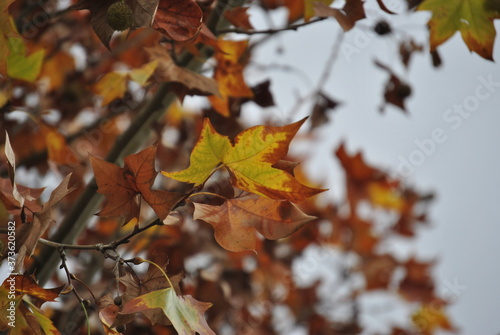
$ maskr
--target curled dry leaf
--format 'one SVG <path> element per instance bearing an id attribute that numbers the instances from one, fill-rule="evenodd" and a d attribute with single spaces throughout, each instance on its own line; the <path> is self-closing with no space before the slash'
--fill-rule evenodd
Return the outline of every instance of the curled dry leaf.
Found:
<path id="1" fill-rule="evenodd" d="M 218 85 L 216 81 L 212 79 L 177 65 L 175 63 L 168 52 L 160 46 L 146 49 L 151 59 L 158 61 L 157 72 L 156 70 L 155 79 L 162 81 L 176 83 L 180 84 L 188 90 L 182 90 L 181 101 L 185 94 L 196 95 L 219 95 Z"/>
<path id="2" fill-rule="evenodd" d="M 33 221 L 22 225 L 18 232 L 18 242 L 20 246 L 16 260 L 15 272 L 19 272 L 21 268 L 26 255 L 31 256 L 33 253 L 39 240 L 46 230 L 53 226 L 56 222 L 54 214 L 55 206 L 68 194 L 75 190 L 76 186 L 69 186 L 71 176 L 70 172 L 53 191 L 49 199 L 43 206 L 41 210 L 33 215 Z"/>

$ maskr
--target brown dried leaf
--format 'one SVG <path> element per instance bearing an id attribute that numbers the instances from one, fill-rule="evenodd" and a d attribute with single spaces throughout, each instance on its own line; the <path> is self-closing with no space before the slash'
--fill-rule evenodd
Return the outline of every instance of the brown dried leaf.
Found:
<path id="1" fill-rule="evenodd" d="M 294 205 L 287 201 L 279 201 L 265 198 L 252 194 L 248 194 L 241 197 L 233 199 L 229 199 L 221 206 L 214 206 L 203 204 L 195 203 L 195 210 L 193 218 L 203 220 L 209 223 L 214 227 L 215 233 L 215 238 L 222 247 L 228 250 L 237 252 L 249 250 L 255 250 L 256 244 L 256 236 L 255 231 L 257 231 L 267 238 L 273 240 L 285 237 L 296 231 L 305 224 L 315 219 L 315 218 L 304 213 Z"/>
<path id="2" fill-rule="evenodd" d="M 153 23 L 153 27 L 176 41 L 186 41 L 195 38 L 201 28 L 203 13 L 202 11 L 195 1 L 189 0 L 159 0 L 159 3 Z"/>

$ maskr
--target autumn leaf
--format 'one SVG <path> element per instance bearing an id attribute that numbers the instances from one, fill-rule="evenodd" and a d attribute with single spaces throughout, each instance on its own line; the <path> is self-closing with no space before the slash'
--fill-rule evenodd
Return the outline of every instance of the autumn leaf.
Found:
<path id="1" fill-rule="evenodd" d="M 10 37 L 14 37 L 19 35 L 13 25 L 8 10 L 10 6 L 15 0 L 5 0 L 0 3 L 0 45 L 2 45 L 2 48 L 0 48 L 0 74 L 6 75 L 7 71 L 7 67 L 6 63 L 7 57 L 9 53 L 7 46 L 9 36 Z"/>
<path id="2" fill-rule="evenodd" d="M 220 96 L 212 96 L 208 98 L 216 111 L 222 115 L 228 117 L 231 115 L 231 110 L 229 105 L 230 97 L 237 98 L 250 98 L 254 95 L 252 91 L 246 84 L 243 73 L 245 65 L 243 58 L 247 52 L 248 40 L 237 41 L 225 40 L 221 38 L 217 40 L 217 47 L 215 57 L 217 64 L 214 74 L 214 79 L 218 82 L 219 88 Z"/>
<path id="3" fill-rule="evenodd" d="M 256 242 L 256 231 L 268 239 L 274 240 L 285 237 L 293 233 L 299 229 L 305 224 L 315 219 L 315 217 L 307 215 L 290 202 L 270 199 L 261 197 L 254 194 L 248 194 L 237 198 L 226 200 L 222 206 L 215 206 L 198 203 L 194 203 L 195 209 L 193 216 L 195 220 L 200 219 L 212 225 L 215 231 L 215 238 L 220 245 L 227 250 L 237 252 L 249 250 L 255 250 Z"/>
<path id="4" fill-rule="evenodd" d="M 174 40 L 179 41 L 186 41 L 194 38 L 201 28 L 203 13 L 201 9 L 195 1 L 189 0 L 159 0 L 158 8 L 154 18 L 153 27 Z"/>
<path id="5" fill-rule="evenodd" d="M 337 20 L 344 31 L 348 31 L 352 29 L 356 22 L 366 17 L 364 9 L 362 0 L 347 0 L 345 4 L 342 9 L 334 8 L 330 7 L 328 2 L 313 2 L 312 5 L 315 15 L 319 17 L 333 17 Z"/>
<path id="6" fill-rule="evenodd" d="M 56 90 L 63 85 L 67 76 L 71 73 L 75 71 L 75 61 L 73 57 L 68 53 L 64 51 L 59 51 L 51 56 L 47 58 L 44 62 L 42 66 L 40 78 L 46 81 L 46 90 L 49 92 Z"/>
<path id="7" fill-rule="evenodd" d="M 185 94 L 196 95 L 219 95 L 218 85 L 216 81 L 185 68 L 179 66 L 175 64 L 170 55 L 165 49 L 159 46 L 152 48 L 146 48 L 150 58 L 158 62 L 158 68 L 154 79 L 168 82 L 177 83 L 185 87 L 187 90 L 177 90 L 181 102 Z"/>
<path id="8" fill-rule="evenodd" d="M 384 95 L 385 103 L 394 105 L 400 108 L 403 112 L 407 112 L 405 104 L 407 98 L 411 95 L 412 91 L 410 86 L 402 80 L 387 66 L 377 61 L 375 61 L 376 66 L 386 71 L 390 76 L 390 77 L 386 84 L 385 89 Z M 383 104 L 380 109 L 382 112 L 384 109 L 386 104 Z"/>
<path id="9" fill-rule="evenodd" d="M 399 293 L 407 300 L 413 302 L 418 302 L 431 303 L 435 298 L 435 285 L 432 279 L 430 271 L 435 262 L 422 262 L 413 257 L 402 264 L 406 273 L 399 285 Z"/>
<path id="10" fill-rule="evenodd" d="M 393 278 L 393 273 L 396 268 L 398 264 L 397 260 L 393 256 L 389 254 L 377 255 L 379 254 L 373 254 L 375 255 L 370 255 L 363 258 L 360 267 L 361 272 L 364 276 L 366 285 L 365 284 L 366 290 L 387 289 Z"/>
<path id="11" fill-rule="evenodd" d="M 456 329 L 449 320 L 446 314 L 444 309 L 446 304 L 441 300 L 437 299 L 431 303 L 420 306 L 416 311 L 412 314 L 411 319 L 414 326 L 417 330 L 419 334 L 425 335 L 429 335 L 436 334 L 437 329 L 454 332 Z"/>
<path id="12" fill-rule="evenodd" d="M 151 146 L 138 153 L 125 157 L 125 163 L 123 168 L 92 156 L 90 158 L 98 187 L 98 192 L 102 194 L 106 197 L 107 201 L 105 205 L 98 215 L 104 217 L 125 217 L 125 224 L 134 218 L 138 218 L 140 209 L 138 195 L 142 195 L 142 198 L 149 204 L 156 214 L 161 220 L 165 219 L 175 205 L 183 196 L 182 194 L 169 192 L 158 190 L 150 190 L 153 184 L 157 173 L 154 167 L 154 162 L 156 154 L 156 146 Z"/>
<path id="13" fill-rule="evenodd" d="M 49 334 L 56 335 L 60 334 L 52 322 L 39 308 L 45 301 L 54 301 L 60 294 L 62 287 L 58 288 L 48 289 L 41 288 L 32 277 L 25 275 L 12 275 L 5 279 L 0 289 L 0 308 L 6 312 L 0 314 L 0 331 L 10 330 L 9 334 Z M 31 297 L 29 300 L 23 298 L 27 295 Z M 13 308 L 12 313 L 9 309 Z"/>
<path id="14" fill-rule="evenodd" d="M 493 60 L 493 48 L 496 32 L 493 21 L 500 18 L 500 12 L 497 7 L 488 5 L 494 1 L 482 0 L 451 0 L 447 1 L 439 0 L 426 0 L 417 8 L 419 10 L 432 12 L 432 16 L 428 24 L 430 31 L 430 40 L 431 52 L 435 51 L 437 47 L 446 41 L 458 31 L 460 31 L 462 38 L 470 51 L 475 52 L 482 57 L 489 60 Z"/>
<path id="15" fill-rule="evenodd" d="M 166 288 L 170 288 L 170 283 L 172 283 L 174 289 L 179 295 L 181 292 L 179 284 L 182 278 L 181 274 L 169 277 L 169 282 L 155 266 L 150 265 L 147 272 L 144 277 L 139 279 L 138 277 L 128 273 L 117 279 L 124 288 L 124 294 L 121 296 L 124 304 L 133 299 L 150 292 Z M 148 309 L 141 312 L 151 321 L 153 325 L 161 324 L 159 325 L 171 325 L 170 321 L 160 309 Z M 166 269 L 166 265 L 162 268 Z"/>
<path id="16" fill-rule="evenodd" d="M 333 111 L 340 103 L 323 92 L 319 92 L 316 97 L 316 100 L 312 110 L 311 117 L 311 126 L 310 130 L 313 130 L 315 128 L 328 122 L 329 118 L 328 113 Z"/>
<path id="17" fill-rule="evenodd" d="M 183 182 L 192 183 L 197 186 L 203 184 L 221 163 L 230 173 L 233 185 L 243 190 L 273 199 L 299 202 L 325 190 L 308 187 L 302 184 L 288 172 L 271 167 L 286 155 L 290 142 L 306 119 L 281 127 L 258 126 L 250 128 L 238 134 L 234 140 L 234 145 L 228 138 L 217 133 L 208 119 L 205 119 L 202 131 L 190 157 L 190 165 L 187 169 L 177 172 L 161 172 L 166 176 Z"/>
<path id="18" fill-rule="evenodd" d="M 12 37 L 8 39 L 8 45 L 9 53 L 7 57 L 7 74 L 9 78 L 23 80 L 29 82 L 34 82 L 39 76 L 43 62 L 45 51 L 41 49 L 26 56 L 26 47 L 22 39 L 23 38 Z"/>
<path id="19" fill-rule="evenodd" d="M 111 72 L 107 73 L 96 82 L 91 88 L 94 93 L 103 97 L 102 106 L 107 105 L 116 99 L 123 97 L 127 91 L 127 84 L 130 79 L 142 86 L 145 86 L 157 67 L 159 61 L 153 60 L 139 68 L 124 72 Z"/>
<path id="20" fill-rule="evenodd" d="M 68 194 L 77 189 L 74 185 L 70 187 L 69 184 L 72 173 L 68 174 L 54 190 L 51 194 L 49 199 L 43 206 L 41 210 L 33 215 L 33 221 L 22 225 L 18 233 L 18 242 L 21 246 L 16 259 L 16 271 L 19 272 L 26 255 L 29 257 L 33 254 L 39 239 L 40 239 L 47 229 L 55 225 L 56 221 L 54 214 L 55 206 Z"/>
<path id="21" fill-rule="evenodd" d="M 77 165 L 79 161 L 76 155 L 72 149 L 67 145 L 66 138 L 54 127 L 47 125 L 40 121 L 40 127 L 43 135 L 44 135 L 47 147 L 47 150 L 49 159 L 59 164 L 73 166 Z"/>
<path id="22" fill-rule="evenodd" d="M 7 77 L 24 80 L 30 82 L 35 81 L 40 72 L 44 51 L 40 50 L 30 55 L 26 56 L 26 47 L 21 35 L 18 33 L 13 20 L 9 13 L 9 7 L 16 0 L 3 0 L 0 5 L 0 74 Z"/>
<path id="23" fill-rule="evenodd" d="M 303 0 L 304 2 L 304 8 L 303 17 L 306 22 L 310 20 L 311 18 L 315 16 L 315 7 L 317 8 L 318 4 L 321 4 L 327 7 L 333 3 L 333 0 L 318 0 L 320 1 L 312 0 Z"/>
<path id="24" fill-rule="evenodd" d="M 139 312 L 154 308 L 161 308 L 166 316 L 167 316 L 179 335 L 191 335 L 196 332 L 203 335 L 215 335 L 206 322 L 204 315 L 205 311 L 213 304 L 196 301 L 191 295 L 183 296 L 178 296 L 173 288 L 167 288 L 150 292 L 133 299 L 123 306 L 122 313 L 125 314 Z"/>
<path id="25" fill-rule="evenodd" d="M 249 20 L 249 15 L 247 12 L 249 8 L 250 7 L 234 7 L 236 8 L 229 9 L 224 12 L 224 18 L 230 22 L 230 23 L 236 27 L 248 30 L 252 30 L 254 28 L 253 27 Z"/>
<path id="26" fill-rule="evenodd" d="M 4 149 L 8 164 L 8 168 L 9 176 L 12 187 L 12 195 L 14 199 L 18 201 L 19 205 L 18 205 L 21 209 L 24 205 L 25 198 L 21 195 L 17 188 L 15 181 L 15 170 L 16 166 L 15 161 L 15 155 L 13 151 L 7 131 L 5 131 L 5 147 Z"/>

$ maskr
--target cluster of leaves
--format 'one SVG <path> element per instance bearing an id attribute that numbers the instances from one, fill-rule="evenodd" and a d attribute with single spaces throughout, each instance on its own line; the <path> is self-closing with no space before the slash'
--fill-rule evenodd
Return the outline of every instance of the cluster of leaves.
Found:
<path id="1" fill-rule="evenodd" d="M 432 198 L 391 177 L 388 172 L 368 165 L 360 153 L 351 156 L 342 143 L 333 153 L 345 172 L 346 197 L 341 202 L 316 196 L 326 190 L 312 182 L 288 153 L 289 147 L 306 118 L 291 124 L 246 127 L 238 116 L 250 101 L 263 108 L 274 105 L 269 80 L 249 87 L 244 72 L 261 40 L 231 39 L 232 35 L 278 34 L 333 17 L 345 33 L 366 17 L 363 0 L 347 0 L 341 9 L 330 1 L 263 0 L 257 3 L 180 0 L 124 0 L 134 17 L 128 31 L 115 33 L 106 16 L 113 1 L 78 0 L 62 11 L 55 0 L 40 1 L 44 6 L 21 0 L 4 0 L 0 5 L 0 129 L 5 135 L 0 184 L 0 222 L 15 222 L 16 240 L 3 239 L 2 258 L 12 274 L 0 288 L 0 308 L 14 308 L 16 328 L 7 316 L 0 317 L 0 330 L 15 334 L 59 334 L 59 328 L 70 326 L 76 333 L 135 334 L 212 334 L 224 331 L 237 334 L 275 334 L 279 328 L 273 320 L 279 307 L 286 307 L 291 313 L 289 322 L 306 328 L 310 334 L 361 334 L 360 300 L 374 291 L 383 291 L 413 305 L 413 313 L 405 326 L 388 325 L 391 334 L 433 334 L 437 329 L 454 330 L 445 313 L 447 303 L 438 296 L 430 271 L 434 263 L 411 258 L 404 260 L 382 248 L 393 237 L 413 238 L 421 225 L 427 225 L 427 203 Z M 431 10 L 429 48 L 436 66 L 440 62 L 437 48 L 458 30 L 470 50 L 491 61 L 495 31 L 492 20 L 500 17 L 495 1 L 452 0 L 409 1 L 408 11 Z M 320 297 L 321 282 L 300 286 L 297 277 L 309 274 L 293 270 L 305 251 L 315 248 L 341 255 L 340 281 L 332 297 Z M 403 109 L 412 89 L 389 66 L 377 61 L 376 65 L 390 75 L 384 93 L 384 102 Z M 253 27 L 248 15 L 256 6 L 267 12 L 284 7 L 289 11 L 286 27 L 259 31 Z M 320 86 L 314 94 L 311 115 L 311 131 L 328 121 L 327 113 L 339 104 Z M 63 181 L 42 201 L 43 188 L 18 184 L 16 163 L 38 178 L 58 178 Z M 411 55 L 426 48 L 410 39 L 400 43 L 402 65 L 408 68 Z M 206 96 L 206 108 L 189 112 L 178 105 L 188 95 Z M 335 306 L 348 305 L 350 312 L 340 318 L 321 306 L 331 298 Z M 380 20 L 373 29 L 379 35 L 391 34 L 391 25 Z M 380 212 L 392 214 L 381 224 L 376 218 Z M 382 11 L 395 15 L 381 0 L 376 0 Z M 59 288 L 42 288 L 49 279 Z M 310 145 L 315 143 L 312 135 L 301 138 Z M 211 78 L 200 73 L 208 68 L 214 71 Z M 26 21 L 36 28 L 27 36 Z M 65 306 L 44 305 L 57 299 Z M 16 256 L 11 255 L 11 245 L 16 247 Z M 105 196 L 105 203 L 100 205 L 100 194 Z M 24 117 L 13 117 L 13 110 Z M 52 266 L 61 263 L 59 272 Z"/>

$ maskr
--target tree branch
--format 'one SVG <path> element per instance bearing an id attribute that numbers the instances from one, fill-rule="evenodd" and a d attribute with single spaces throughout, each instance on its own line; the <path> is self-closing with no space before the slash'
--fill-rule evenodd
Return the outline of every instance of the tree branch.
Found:
<path id="1" fill-rule="evenodd" d="M 134 152 L 147 140 L 152 123 L 162 117 L 176 97 L 170 89 L 170 84 L 162 83 L 149 103 L 142 109 L 126 131 L 118 138 L 105 160 L 116 164 L 122 161 L 125 156 Z M 96 211 L 103 196 L 96 193 L 97 189 L 95 179 L 91 180 L 80 197 L 67 215 L 59 228 L 51 239 L 57 243 L 72 244 L 86 226 L 90 218 Z M 58 254 L 50 247 L 46 247 L 41 250 L 38 258 L 29 269 L 28 273 L 36 273 L 41 286 L 49 279 L 56 268 Z M 179 65 L 198 72 L 204 62 L 210 55 L 210 49 L 204 45 L 200 49 L 200 56 L 195 59 L 191 53 L 184 53 L 180 60 Z M 218 21 L 209 19 L 210 24 L 209 29 L 213 30 L 222 19 L 222 14 L 228 3 L 223 2 L 224 6 L 212 13 Z"/>
<path id="2" fill-rule="evenodd" d="M 291 25 L 281 28 L 261 30 L 246 30 L 238 28 L 221 29 L 217 31 L 218 34 L 231 33 L 243 34 L 250 35 L 261 34 L 265 34 L 270 35 L 285 31 L 291 30 L 295 31 L 302 27 L 307 26 L 326 19 L 326 17 L 322 17 L 316 19 L 298 24 Z"/>

